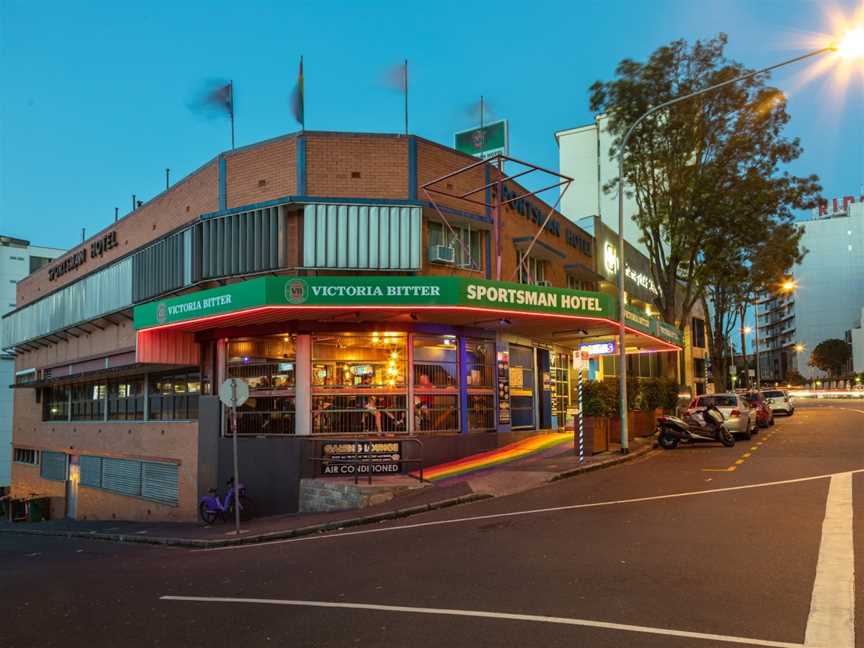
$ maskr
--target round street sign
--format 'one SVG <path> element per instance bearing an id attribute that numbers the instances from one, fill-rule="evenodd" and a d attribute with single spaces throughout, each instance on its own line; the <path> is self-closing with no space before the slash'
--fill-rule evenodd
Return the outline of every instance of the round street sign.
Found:
<path id="1" fill-rule="evenodd" d="M 219 389 L 219 395 L 221 402 L 230 407 L 238 407 L 244 404 L 249 397 L 249 386 L 244 380 L 237 378 L 228 378 L 222 384 Z"/>

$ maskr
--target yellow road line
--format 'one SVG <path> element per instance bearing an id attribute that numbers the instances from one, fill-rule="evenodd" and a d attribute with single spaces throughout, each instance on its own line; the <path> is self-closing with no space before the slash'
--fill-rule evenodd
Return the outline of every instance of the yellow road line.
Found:
<path id="1" fill-rule="evenodd" d="M 737 466 L 738 465 L 742 464 L 744 461 L 744 459 L 740 459 L 735 462 Z"/>
<path id="2" fill-rule="evenodd" d="M 703 468 L 702 471 L 707 472 L 732 472 L 736 470 L 736 466 L 731 466 L 733 467 L 725 468 Z"/>
<path id="3" fill-rule="evenodd" d="M 742 456 L 742 460 L 744 458 L 748 458 L 753 454 L 749 452 L 748 453 L 744 453 Z"/>

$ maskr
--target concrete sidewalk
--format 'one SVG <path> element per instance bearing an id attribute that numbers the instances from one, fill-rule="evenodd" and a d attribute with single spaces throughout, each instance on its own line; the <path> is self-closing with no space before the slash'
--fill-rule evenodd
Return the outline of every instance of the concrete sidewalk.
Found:
<path id="1" fill-rule="evenodd" d="M 20 523 L 0 522 L 0 533 L 11 533 L 82 538 L 207 549 L 240 544 L 250 544 L 309 535 L 400 518 L 428 511 L 523 491 L 548 483 L 631 460 L 649 452 L 653 446 L 653 438 L 634 440 L 629 454 L 623 456 L 615 444 L 609 452 L 589 457 L 580 465 L 570 442 L 531 457 L 459 477 L 443 480 L 425 488 L 410 491 L 379 505 L 357 510 L 327 513 L 286 515 L 259 518 L 242 524 L 241 536 L 235 535 L 232 522 L 208 526 L 198 523 L 163 523 L 103 521 L 54 520 L 38 523 Z"/>

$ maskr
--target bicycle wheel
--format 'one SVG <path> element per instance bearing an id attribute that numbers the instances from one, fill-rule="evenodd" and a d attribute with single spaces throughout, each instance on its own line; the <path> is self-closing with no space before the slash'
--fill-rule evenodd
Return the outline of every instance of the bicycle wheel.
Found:
<path id="1" fill-rule="evenodd" d="M 207 503 L 201 502 L 199 506 L 199 514 L 203 522 L 208 525 L 212 525 L 217 519 L 219 515 L 218 511 L 214 511 L 208 507 Z"/>

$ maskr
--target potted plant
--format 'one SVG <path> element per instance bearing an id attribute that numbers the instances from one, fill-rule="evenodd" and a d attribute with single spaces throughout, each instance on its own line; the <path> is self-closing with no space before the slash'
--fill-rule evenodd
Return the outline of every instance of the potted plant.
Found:
<path id="1" fill-rule="evenodd" d="M 583 410 L 585 434 L 589 441 L 587 445 L 592 455 L 609 449 L 610 416 L 614 400 L 612 391 L 605 382 L 589 381 L 583 384 Z"/>

